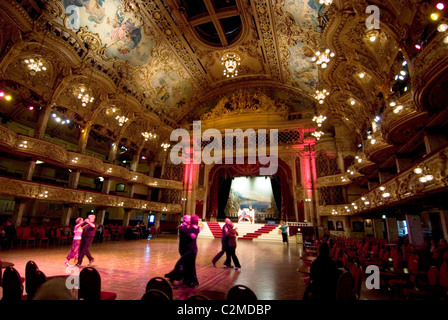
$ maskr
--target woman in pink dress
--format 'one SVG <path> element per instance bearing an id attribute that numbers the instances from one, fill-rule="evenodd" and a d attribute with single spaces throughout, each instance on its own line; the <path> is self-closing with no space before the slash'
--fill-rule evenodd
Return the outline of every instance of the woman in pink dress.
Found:
<path id="1" fill-rule="evenodd" d="M 67 259 L 65 263 L 67 267 L 71 264 L 69 264 L 70 259 L 74 259 L 75 264 L 76 264 L 78 259 L 80 246 L 82 237 L 83 229 L 81 226 L 82 225 L 84 221 L 81 217 L 76 220 L 76 224 L 74 228 L 74 236 L 71 249 L 68 255 L 67 254 Z"/>

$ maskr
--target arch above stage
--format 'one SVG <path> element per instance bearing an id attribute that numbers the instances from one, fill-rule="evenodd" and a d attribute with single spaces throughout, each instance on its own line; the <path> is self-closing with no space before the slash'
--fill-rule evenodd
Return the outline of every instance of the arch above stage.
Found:
<path id="1" fill-rule="evenodd" d="M 247 177 L 256 177 L 260 176 L 260 168 L 269 166 L 257 162 L 253 164 L 249 164 L 246 158 L 243 164 L 227 164 L 229 163 L 215 164 L 210 170 L 208 182 L 210 191 L 207 198 L 207 208 L 206 219 L 212 221 L 223 217 L 218 217 L 218 210 L 220 178 Z M 278 219 L 288 221 L 296 221 L 293 196 L 292 191 L 292 173 L 290 167 L 282 159 L 278 158 L 278 169 L 276 173 L 270 177 L 277 177 L 280 183 L 281 207 L 279 209 L 280 213 Z"/>

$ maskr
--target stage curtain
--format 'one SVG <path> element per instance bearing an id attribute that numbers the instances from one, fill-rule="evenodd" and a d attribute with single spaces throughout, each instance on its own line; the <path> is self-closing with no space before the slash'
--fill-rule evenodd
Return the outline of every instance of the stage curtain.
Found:
<path id="1" fill-rule="evenodd" d="M 217 218 L 220 219 L 224 219 L 225 217 L 224 209 L 226 207 L 230 192 L 232 182 L 232 178 L 219 178 L 218 199 L 218 209 Z"/>
<path id="2" fill-rule="evenodd" d="M 277 208 L 279 212 L 279 218 L 281 215 L 281 209 L 282 211 L 281 203 L 281 199 L 282 197 L 281 192 L 281 188 L 280 177 L 279 176 L 275 176 L 271 178 L 271 184 L 274 198 Z"/>

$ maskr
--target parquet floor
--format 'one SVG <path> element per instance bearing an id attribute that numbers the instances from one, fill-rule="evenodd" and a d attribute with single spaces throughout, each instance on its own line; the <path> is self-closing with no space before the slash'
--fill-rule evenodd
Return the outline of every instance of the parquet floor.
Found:
<path id="1" fill-rule="evenodd" d="M 252 289 L 260 300 L 301 300 L 305 289 L 302 279 L 303 275 L 296 269 L 304 263 L 299 258 L 302 251 L 302 246 L 292 242 L 286 247 L 282 243 L 272 242 L 257 242 L 242 240 L 238 241 L 237 254 L 242 266 L 240 271 L 222 268 L 225 257 L 224 255 L 214 268 L 211 261 L 215 254 L 220 250 L 221 244 L 219 239 L 204 239 L 198 238 L 198 245 L 199 250 L 196 263 L 199 286 L 193 289 L 181 287 L 174 289 L 174 299 L 183 300 L 193 294 L 202 294 L 213 300 L 224 300 L 227 292 L 231 287 L 237 284 L 243 284 Z M 92 244 L 90 250 L 95 259 L 93 266 L 99 271 L 102 279 L 102 290 L 116 292 L 118 300 L 139 300 L 144 293 L 147 282 L 154 277 L 162 277 L 173 268 L 179 256 L 178 251 L 178 239 L 176 235 L 163 235 L 159 238 L 135 240 L 110 241 Z M 66 274 L 65 258 L 70 248 L 68 245 L 51 245 L 47 247 L 23 248 L 0 251 L 0 260 L 13 262 L 19 273 L 24 276 L 26 263 L 32 259 L 47 276 Z M 364 299 L 385 299 L 382 297 L 374 296 L 370 297 L 364 294 Z M 89 261 L 85 258 L 84 265 Z"/>

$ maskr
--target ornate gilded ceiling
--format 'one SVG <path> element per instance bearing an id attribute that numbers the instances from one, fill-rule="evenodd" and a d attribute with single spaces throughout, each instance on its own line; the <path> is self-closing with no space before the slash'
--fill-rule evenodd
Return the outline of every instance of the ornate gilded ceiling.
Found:
<path id="1" fill-rule="evenodd" d="M 132 87 L 146 97 L 145 102 L 155 113 L 176 123 L 186 120 L 185 116 L 196 110 L 202 110 L 210 103 L 201 98 L 215 99 L 225 92 L 232 92 L 234 88 L 249 84 L 252 80 L 265 82 L 272 92 L 284 91 L 287 96 L 293 93 L 310 106 L 312 101 L 311 96 L 315 90 L 318 79 L 318 71 L 311 58 L 319 45 L 317 14 L 324 8 L 314 1 L 183 1 L 169 0 L 165 1 L 117 0 L 100 1 L 62 0 L 63 12 L 70 15 L 64 19 L 58 16 L 55 20 L 74 32 L 85 34 L 90 33 L 97 34 L 102 43 L 98 48 L 105 62 L 123 66 L 124 76 Z M 237 53 L 241 58 L 238 78 L 229 81 L 223 75 L 222 56 L 229 51 Z M 52 0 L 53 5 L 59 5 L 56 0 Z"/>
<path id="2" fill-rule="evenodd" d="M 79 124 L 91 124 L 93 130 L 112 139 L 126 138 L 136 145 L 142 144 L 141 130 L 158 130 L 166 135 L 175 127 L 186 125 L 208 113 L 223 99 L 228 99 L 237 91 L 260 92 L 287 106 L 289 118 L 311 117 L 315 112 L 326 115 L 331 125 L 342 125 L 360 136 L 370 127 L 373 118 L 384 110 L 393 94 L 394 78 L 405 60 L 409 63 L 409 87 L 413 81 L 414 62 L 418 54 L 412 45 L 428 31 L 427 15 L 431 4 L 410 0 L 365 1 L 361 0 L 334 0 L 331 6 L 320 5 L 318 0 L 46 0 L 25 1 L 22 5 L 13 0 L 7 0 L 0 5 L 4 13 L 0 21 L 3 32 L 0 41 L 3 58 L 0 65 L 0 74 L 3 79 L 15 81 L 40 95 L 46 103 L 75 113 Z M 32 52 L 46 58 L 49 63 L 46 74 L 31 76 L 23 70 L 23 60 Z M 365 9 L 370 5 L 376 5 L 381 11 L 381 23 L 374 43 L 367 36 L 366 21 L 369 16 Z M 238 76 L 234 78 L 226 78 L 223 74 L 222 56 L 230 51 L 241 57 Z M 95 101 L 83 108 L 72 93 L 80 83 L 91 86 Z M 311 61 L 314 54 L 327 48 L 336 54 L 324 70 Z M 123 126 L 119 126 L 109 111 L 113 105 L 130 120 Z M 332 93 L 321 106 L 313 97 L 316 90 L 325 88 Z M 10 28 L 14 20 L 19 28 Z"/>

